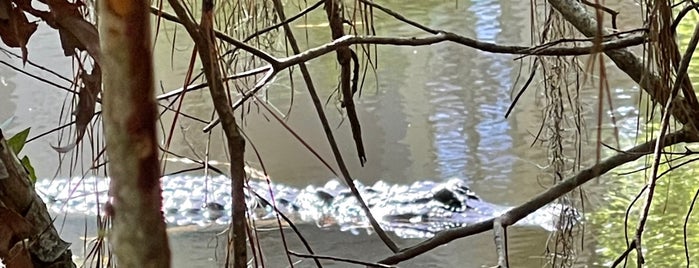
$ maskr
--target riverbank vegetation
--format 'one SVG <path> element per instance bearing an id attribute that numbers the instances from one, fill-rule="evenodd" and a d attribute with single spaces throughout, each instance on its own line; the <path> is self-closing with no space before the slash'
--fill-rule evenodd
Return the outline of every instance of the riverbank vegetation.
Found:
<path id="1" fill-rule="evenodd" d="M 67 111 L 59 111 L 62 125 L 28 140 L 48 135 L 60 135 L 62 143 L 51 149 L 72 160 L 89 157 L 89 173 L 110 175 L 112 198 L 97 219 L 102 230 L 86 264 L 131 267 L 170 267 L 170 258 L 158 182 L 169 156 L 181 156 L 170 149 L 172 138 L 180 133 L 183 118 L 200 122 L 208 146 L 191 150 L 206 152 L 190 159 L 198 166 L 184 171 L 221 172 L 232 179 L 233 212 L 227 234 L 225 265 L 234 267 L 265 266 L 254 222 L 247 220 L 244 196 L 246 161 L 264 163 L 245 131 L 245 117 L 251 113 L 263 113 L 269 121 L 277 121 L 310 151 L 314 158 L 349 186 L 369 220 L 371 227 L 391 253 L 380 260 L 354 260 L 318 255 L 306 244 L 307 253 L 283 252 L 292 267 L 297 259 L 309 259 L 320 268 L 322 260 L 382 267 L 397 265 L 456 240 L 492 231 L 497 258 L 491 262 L 499 267 L 518 266 L 508 259 L 508 228 L 543 206 L 556 201 L 584 213 L 585 195 L 580 186 L 605 174 L 624 172 L 632 183 L 620 183 L 615 191 L 619 196 L 606 204 L 617 210 L 602 210 L 585 219 L 590 222 L 613 222 L 597 236 L 606 265 L 696 265 L 691 256 L 699 253 L 692 245 L 693 207 L 699 193 L 692 164 L 697 158 L 693 144 L 699 142 L 699 106 L 694 87 L 697 61 L 692 61 L 699 38 L 698 5 L 691 1 L 639 1 L 635 11 L 620 10 L 605 1 L 567 0 L 532 1 L 529 13 L 530 43 L 501 44 L 434 27 L 404 15 L 402 10 L 376 0 L 325 0 L 312 2 L 254 1 L 170 1 L 104 0 L 100 2 L 55 0 L 13 0 L 0 3 L 0 38 L 26 66 L 39 66 L 30 60 L 33 52 L 27 47 L 40 23 L 58 32 L 63 53 L 74 62 L 70 87 L 62 87 L 38 75 L 33 78 L 69 92 Z M 453 44 L 482 53 L 514 55 L 522 70 L 515 81 L 509 107 L 501 116 L 505 118 L 534 109 L 544 117 L 531 146 L 546 153 L 548 181 L 531 180 L 550 187 L 496 218 L 440 232 L 409 247 L 399 248 L 372 215 L 354 185 L 352 161 L 362 166 L 372 159 L 365 145 L 366 135 L 355 104 L 372 79 L 382 81 L 376 72 L 383 65 L 378 47 L 435 46 Z M 6 205 L 14 200 L 37 198 L 31 190 L 18 196 L 4 190 L 4 173 L 0 172 L 0 211 L 12 216 L 0 218 L 0 256 L 10 268 L 19 251 L 38 267 L 40 263 L 62 262 L 67 246 L 57 243 L 61 252 L 48 259 L 31 250 L 12 251 L 15 245 L 40 244 L 46 229 L 55 236 L 54 228 L 28 219 L 27 208 Z M 266 91 L 282 74 L 290 76 L 291 98 L 299 91 L 308 96 L 333 159 L 324 159 L 284 122 L 291 110 L 281 111 L 266 100 Z M 630 146 L 622 146 L 616 126 L 608 68 L 617 68 L 635 82 L 640 95 L 637 132 Z M 190 63 L 177 88 L 161 88 L 162 94 L 156 95 L 152 50 L 158 40 L 172 40 L 172 55 L 177 48 L 175 39 L 193 43 L 186 62 Z M 582 244 L 581 227 L 574 219 L 559 219 L 560 224 L 546 248 L 550 266 L 573 266 Z M 183 113 L 184 99 L 207 88 L 211 117 L 205 118 Z M 230 162 L 227 170 L 212 165 L 209 156 L 212 133 L 220 133 L 226 142 L 222 149 Z M 421 31 L 418 35 L 381 34 L 378 15 Z M 0 169 L 21 162 L 27 170 L 8 174 L 15 180 L 29 181 L 33 161 L 2 158 Z M 314 76 L 337 76 L 337 90 L 330 96 L 319 95 Z M 686 213 L 658 225 L 665 203 L 687 207 Z M 683 232 L 683 239 L 676 242 L 669 253 L 653 243 L 670 232 Z M 335 67 L 314 74 L 306 65 L 320 57 L 333 57 Z M 328 106 L 346 117 L 347 130 L 335 128 L 327 119 Z M 325 29 L 324 44 L 308 44 L 308 27 Z M 517 102 L 528 95 L 539 99 L 539 107 L 521 107 Z M 598 91 L 597 97 L 585 99 L 579 90 L 592 84 Z M 618 24 L 620 16 L 637 16 L 638 24 Z M 15 219 L 34 229 L 12 229 L 10 219 Z M 628 171 L 624 164 L 645 162 L 645 168 Z M 341 150 L 337 143 L 354 143 L 351 154 Z M 339 131 L 349 131 L 352 140 L 337 139 Z M 305 21 L 314 16 L 324 21 L 314 26 Z M 662 179 L 675 173 L 676 184 Z M 246 150 L 255 152 L 255 159 L 246 159 Z M 670 187 L 679 187 L 687 191 L 669 193 Z M 687 257 L 667 262 L 667 255 Z M 477 85 L 464 85 L 467 90 L 478 90 Z M 302 82 L 293 81 L 299 71 Z M 24 69 L 6 64 L 20 73 Z"/>

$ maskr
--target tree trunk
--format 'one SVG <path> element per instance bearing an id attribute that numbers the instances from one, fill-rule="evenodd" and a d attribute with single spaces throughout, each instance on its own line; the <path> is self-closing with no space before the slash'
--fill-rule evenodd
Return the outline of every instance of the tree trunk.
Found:
<path id="1" fill-rule="evenodd" d="M 111 178 L 110 192 L 111 202 L 106 208 L 106 214 L 112 217 L 112 227 L 110 238 L 119 267 L 170 267 L 170 255 L 164 221 L 161 211 L 162 202 L 161 189 L 159 181 L 160 171 L 155 127 L 157 110 L 154 94 L 151 45 L 151 37 L 148 17 L 149 1 L 121 0 L 107 0 L 99 2 L 99 28 L 102 52 L 104 125 L 109 165 L 108 173 Z"/>
<path id="2" fill-rule="evenodd" d="M 62 240 L 52 224 L 52 220 L 43 201 L 36 193 L 26 171 L 8 145 L 0 130 L 0 257 L 9 268 L 16 267 L 76 267 L 72 261 L 72 254 L 69 248 L 70 244 Z"/>

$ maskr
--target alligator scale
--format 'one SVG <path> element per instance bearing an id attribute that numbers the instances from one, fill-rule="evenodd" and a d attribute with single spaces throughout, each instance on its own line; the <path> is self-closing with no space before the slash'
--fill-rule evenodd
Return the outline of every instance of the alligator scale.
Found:
<path id="1" fill-rule="evenodd" d="M 404 238 L 426 237 L 442 230 L 472 224 L 501 214 L 511 208 L 486 202 L 473 193 L 461 179 L 451 179 L 443 182 L 419 181 L 409 185 L 393 185 L 380 181 L 371 186 L 357 184 L 358 189 L 377 220 L 384 229 Z M 335 179 L 319 187 L 311 186 L 301 189 L 273 183 L 268 184 L 266 180 L 251 179 L 248 184 L 246 197 L 249 215 L 256 219 L 268 219 L 276 217 L 274 208 L 298 222 L 313 222 L 322 227 L 338 226 L 344 231 L 370 230 L 370 226 L 360 206 L 347 187 Z M 230 180 L 223 176 L 208 177 L 200 176 L 166 176 L 162 178 L 163 196 L 163 209 L 166 220 L 170 225 L 190 225 L 227 224 L 231 213 Z M 96 177 L 46 180 L 37 182 L 36 189 L 53 212 L 96 214 L 107 199 L 109 179 Z M 534 225 L 553 231 L 559 215 L 565 208 L 560 205 L 548 205 L 523 220 L 518 224 Z"/>

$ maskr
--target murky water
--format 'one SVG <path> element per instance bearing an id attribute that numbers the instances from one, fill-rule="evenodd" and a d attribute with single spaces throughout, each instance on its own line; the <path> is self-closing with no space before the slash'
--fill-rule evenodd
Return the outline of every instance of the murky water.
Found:
<path id="1" fill-rule="evenodd" d="M 505 205 L 517 205 L 544 190 L 540 182 L 550 183 L 550 174 L 540 167 L 548 163 L 545 148 L 530 147 L 542 121 L 542 85 L 537 83 L 525 94 L 509 119 L 503 117 L 510 103 L 513 89 L 518 90 L 523 81 L 515 85 L 520 66 L 513 56 L 488 54 L 454 44 L 441 44 L 428 47 L 380 47 L 377 75 L 369 74 L 360 98 L 356 99 L 368 161 L 363 168 L 358 163 L 348 124 L 339 111 L 333 93 L 338 78 L 334 54 L 313 61 L 308 64 L 322 99 L 330 99 L 325 109 L 353 177 L 369 184 L 379 179 L 403 184 L 422 179 L 443 180 L 453 177 L 463 178 L 484 200 Z M 529 1 L 435 1 L 388 4 L 408 17 L 434 28 L 452 31 L 484 41 L 506 44 L 529 44 Z M 268 173 L 277 182 L 300 187 L 310 184 L 321 184 L 335 176 L 263 109 L 254 103 L 241 111 L 243 129 L 259 153 Z M 4 132 L 12 133 L 31 126 L 33 136 L 58 126 L 60 106 L 69 99 L 65 92 L 28 77 L 4 66 L 0 66 L 0 122 L 14 115 L 14 120 Z M 264 93 L 271 105 L 281 112 L 290 111 L 285 122 L 329 163 L 335 163 L 298 70 L 291 76 L 283 73 Z M 442 246 L 403 265 L 407 267 L 480 267 L 494 265 L 497 260 L 490 232 Z M 311 225 L 301 225 L 301 229 L 318 254 L 377 261 L 391 254 L 375 235 L 354 235 L 336 230 L 321 230 Z M 176 267 L 210 267 L 221 261 L 224 239 L 218 239 L 218 251 L 215 236 L 220 229 L 181 228 L 170 232 Z M 156 49 L 157 78 L 165 91 L 181 86 L 193 45 L 184 41 L 183 29 L 179 28 L 175 51 L 170 50 L 174 27 L 165 22 Z M 100 150 L 86 146 L 80 149 L 88 153 L 82 158 L 64 158 L 59 169 L 59 158 L 49 145 L 65 145 L 71 138 L 50 135 L 30 143 L 23 152 L 30 156 L 40 177 L 52 177 L 58 168 L 66 177 L 71 169 L 80 174 L 89 167 L 90 152 L 97 154 Z M 623 145 L 634 143 L 638 97 L 634 82 L 611 67 L 609 75 L 615 113 Z M 510 261 L 518 267 L 539 267 L 547 262 L 543 256 L 549 232 L 534 228 L 513 228 L 508 232 Z M 65 59 L 56 44 L 58 36 L 43 27 L 30 43 L 30 59 L 69 77 L 71 63 Z M 200 131 L 206 124 L 180 117 L 179 126 L 175 128 L 171 151 L 194 158 L 204 154 L 208 137 Z M 594 131 L 598 91 L 593 84 L 583 87 L 584 113 L 589 130 L 583 145 L 591 148 L 581 161 L 588 164 L 594 161 Z M 259 232 L 267 267 L 288 266 L 278 231 Z M 582 267 L 604 263 L 609 257 L 600 260 L 596 231 L 606 227 L 594 221 L 586 227 L 585 246 L 577 262 Z M 183 112 L 203 118 L 210 118 L 213 110 L 206 90 L 187 93 Z M 380 14 L 376 26 L 379 35 L 422 35 L 419 31 Z M 317 46 L 328 40 L 327 29 L 310 27 L 296 23 L 297 34 L 301 36 L 306 28 L 311 34 L 308 46 Z M 211 137 L 211 159 L 226 162 L 220 130 L 216 129 Z M 64 229 L 69 238 L 81 236 L 85 221 L 70 219 Z M 594 207 L 604 202 L 605 188 L 592 185 L 588 194 Z M 26 67 L 26 71 L 64 85 L 68 84 L 34 68 Z M 299 252 L 303 251 L 291 232 L 284 231 L 292 249 Z M 252 148 L 248 146 L 246 156 L 251 165 L 261 167 Z M 168 173 L 191 166 L 179 163 L 167 163 Z M 635 23 L 638 15 L 628 15 L 621 25 Z M 20 61 L 2 56 L 2 60 L 19 67 Z M 631 3 L 621 12 L 639 12 Z M 82 253 L 81 241 L 73 241 L 78 255 Z M 399 240 L 402 246 L 414 244 L 418 240 Z M 347 264 L 327 263 L 328 267 L 345 267 Z M 313 264 L 307 260 L 297 265 L 304 268 Z M 166 114 L 164 122 L 169 122 L 173 116 Z M 169 131 L 169 123 L 164 123 L 164 133 Z M 292 101 L 291 77 L 294 85 Z"/>

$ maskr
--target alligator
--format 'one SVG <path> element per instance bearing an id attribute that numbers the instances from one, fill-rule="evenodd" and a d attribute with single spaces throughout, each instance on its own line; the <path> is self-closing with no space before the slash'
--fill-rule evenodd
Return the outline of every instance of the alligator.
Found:
<path id="1" fill-rule="evenodd" d="M 370 186 L 355 182 L 359 191 L 382 228 L 404 238 L 418 238 L 429 237 L 442 230 L 468 225 L 500 215 L 512 207 L 493 204 L 483 200 L 470 190 L 462 179 L 453 178 L 442 182 L 428 181 L 418 181 L 409 185 L 389 184 L 381 180 Z M 298 222 L 310 222 L 324 228 L 338 227 L 343 231 L 358 233 L 363 230 L 371 232 L 371 227 L 361 207 L 348 188 L 337 180 L 331 180 L 322 186 L 310 186 L 300 189 L 259 179 L 251 179 L 246 186 L 246 204 L 250 218 L 258 220 L 275 219 L 277 211 Z M 179 175 L 175 176 L 165 176 L 161 179 L 163 190 L 163 213 L 169 226 L 227 224 L 231 214 L 230 178 L 223 176 L 197 176 Z M 36 189 L 54 213 L 96 214 L 108 198 L 109 179 L 97 177 L 81 177 L 83 178 L 41 180 L 36 183 Z M 550 204 L 517 223 L 523 225 L 538 226 L 550 231 L 556 230 L 560 213 L 575 214 L 575 210 L 559 204 Z"/>

